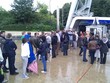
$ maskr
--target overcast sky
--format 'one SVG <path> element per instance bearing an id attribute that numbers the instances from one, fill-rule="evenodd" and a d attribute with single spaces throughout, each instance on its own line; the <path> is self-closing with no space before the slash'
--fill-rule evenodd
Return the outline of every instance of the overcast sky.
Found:
<path id="1" fill-rule="evenodd" d="M 34 0 L 34 4 L 37 4 L 37 1 L 43 3 L 47 4 L 48 6 L 49 7 L 50 7 L 49 4 L 50 1 L 51 3 L 50 2 L 51 7 L 51 13 L 52 12 L 56 9 L 57 9 L 57 5 L 58 6 L 61 8 L 64 4 L 65 3 L 73 1 L 71 0 Z M 0 0 L 0 7 L 1 5 L 4 9 L 9 10 L 11 9 L 11 6 L 10 6 L 13 2 L 15 0 Z M 50 8 L 49 8 L 49 9 L 50 9 Z"/>

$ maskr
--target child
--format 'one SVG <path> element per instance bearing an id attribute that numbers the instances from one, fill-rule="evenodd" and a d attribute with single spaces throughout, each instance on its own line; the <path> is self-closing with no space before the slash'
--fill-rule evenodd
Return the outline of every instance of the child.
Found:
<path id="1" fill-rule="evenodd" d="M 29 47 L 28 40 L 25 38 L 22 39 L 21 52 L 21 56 L 23 63 L 23 77 L 24 79 L 28 79 L 29 78 L 26 73 L 26 71 L 28 63 L 28 59 L 30 56 L 29 57 L 30 53 Z"/>

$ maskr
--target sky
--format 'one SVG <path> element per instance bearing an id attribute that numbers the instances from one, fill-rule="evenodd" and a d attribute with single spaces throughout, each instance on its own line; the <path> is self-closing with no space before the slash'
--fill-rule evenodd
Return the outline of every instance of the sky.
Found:
<path id="1" fill-rule="evenodd" d="M 37 1 L 42 3 L 46 3 L 44 4 L 48 5 L 50 11 L 51 10 L 52 13 L 56 8 L 57 10 L 57 7 L 61 8 L 65 3 L 73 1 L 71 0 L 34 0 L 34 6 L 36 6 L 37 2 Z M 0 0 L 0 6 L 3 6 L 1 7 L 8 11 L 9 10 L 11 10 L 11 6 L 9 5 L 13 4 L 13 1 L 15 0 Z"/>

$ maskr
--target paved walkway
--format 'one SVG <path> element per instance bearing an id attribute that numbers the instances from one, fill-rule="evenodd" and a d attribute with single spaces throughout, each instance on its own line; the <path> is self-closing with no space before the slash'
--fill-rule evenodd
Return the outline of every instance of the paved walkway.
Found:
<path id="1" fill-rule="evenodd" d="M 75 50 L 69 50 L 69 55 L 67 56 L 63 56 L 61 52 L 59 54 L 55 59 L 52 59 L 52 61 L 47 63 L 48 67 L 47 66 L 48 71 L 47 74 L 43 74 L 40 72 L 42 69 L 42 65 L 40 60 L 38 63 L 39 69 L 39 73 L 38 75 L 31 73 L 29 73 L 29 76 L 30 78 L 26 80 L 22 79 L 21 76 L 22 63 L 20 55 L 20 43 L 17 43 L 18 47 L 16 58 L 16 68 L 17 66 L 19 73 L 20 71 L 20 74 L 16 76 L 9 76 L 9 74 L 7 74 L 7 79 L 10 81 L 7 83 L 110 83 L 110 55 L 107 56 L 107 63 L 106 65 L 102 65 L 96 62 L 95 63 L 94 65 L 88 64 L 91 62 L 87 61 L 89 62 L 82 62 L 82 57 L 78 55 L 79 51 L 79 49 Z M 89 56 L 88 59 L 89 61 Z M 108 54 L 110 54 L 109 52 Z"/>

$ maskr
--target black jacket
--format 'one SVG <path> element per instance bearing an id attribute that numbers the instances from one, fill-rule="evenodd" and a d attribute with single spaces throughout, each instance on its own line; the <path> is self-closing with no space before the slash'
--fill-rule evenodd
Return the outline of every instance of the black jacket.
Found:
<path id="1" fill-rule="evenodd" d="M 107 53 L 108 51 L 108 41 L 107 43 L 103 43 L 102 39 L 101 41 L 101 46 L 100 51 L 103 53 Z"/>
<path id="2" fill-rule="evenodd" d="M 52 40 L 51 44 L 53 45 L 57 45 L 58 39 L 56 35 L 54 35 L 53 37 L 52 35 Z"/>
<path id="3" fill-rule="evenodd" d="M 6 39 L 6 41 L 4 45 L 6 52 L 7 54 L 8 52 L 9 56 L 15 56 L 16 54 L 15 49 L 16 51 L 17 47 L 16 44 L 11 40 L 13 39 Z"/>
<path id="4" fill-rule="evenodd" d="M 2 53 L 5 53 L 6 52 L 4 48 L 4 45 L 6 41 L 5 37 L 1 36 L 0 37 L 0 47 L 2 51 Z"/>

